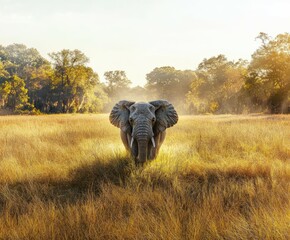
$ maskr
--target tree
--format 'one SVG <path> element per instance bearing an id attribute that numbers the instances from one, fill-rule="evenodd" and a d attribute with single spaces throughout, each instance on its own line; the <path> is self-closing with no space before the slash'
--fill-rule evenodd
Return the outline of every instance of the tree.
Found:
<path id="1" fill-rule="evenodd" d="M 107 94 L 105 91 L 105 86 L 102 84 L 100 83 L 99 82 L 93 92 L 92 90 L 86 99 L 86 103 L 85 101 L 82 108 L 80 108 L 80 112 L 94 112 L 94 113 L 103 111 L 106 105 L 109 101 L 109 99 Z"/>
<path id="2" fill-rule="evenodd" d="M 267 109 L 273 113 L 281 113 L 289 111 L 290 105 L 290 34 L 287 33 L 278 35 L 273 39 L 265 33 L 260 33 L 257 39 L 261 40 L 262 44 L 254 53 L 252 56 L 252 60 L 249 67 L 249 73 L 246 77 L 245 81 L 244 91 L 255 105 L 253 106 L 259 106 L 263 109 Z"/>
<path id="3" fill-rule="evenodd" d="M 244 83 L 243 77 L 246 73 L 246 68 L 247 62 L 243 60 L 240 60 L 236 62 L 232 61 L 228 61 L 224 55 L 219 55 L 216 57 L 212 57 L 208 59 L 204 59 L 199 65 L 196 71 L 197 79 L 191 83 L 191 87 L 189 92 L 187 95 L 187 102 L 192 112 L 203 113 L 228 113 L 233 112 L 237 113 L 241 111 L 239 99 L 239 92 Z"/>
<path id="4" fill-rule="evenodd" d="M 25 87 L 28 91 L 29 102 L 30 102 L 32 108 L 35 103 L 44 102 L 45 100 L 41 98 L 45 90 L 49 91 L 47 85 L 51 79 L 51 66 L 49 62 L 42 57 L 36 49 L 32 48 L 28 48 L 22 44 L 13 44 L 6 47 L 0 47 L 0 81 L 2 83 L 13 76 L 17 76 L 22 79 L 25 83 Z"/>
<path id="5" fill-rule="evenodd" d="M 8 45 L 5 49 L 6 55 L 5 53 L 6 60 L 10 62 L 11 63 L 8 69 L 9 72 L 11 76 L 16 75 L 23 79 L 25 82 L 29 77 L 29 73 L 31 70 L 31 68 L 38 68 L 42 66 L 44 64 L 48 64 L 48 61 L 42 57 L 36 49 L 32 48 L 27 48 L 25 45 L 21 44 L 11 44 L 13 45 Z"/>
<path id="6" fill-rule="evenodd" d="M 107 90 L 106 90 L 109 96 L 115 98 L 121 96 L 124 91 L 128 90 L 131 83 L 132 83 L 127 77 L 125 71 L 117 70 L 113 71 L 108 71 L 104 73 L 104 76 L 106 80 Z"/>
<path id="7" fill-rule="evenodd" d="M 54 71 L 52 78 L 52 90 L 51 102 L 53 102 L 50 109 L 54 109 L 53 111 L 65 113 L 68 112 L 77 112 L 92 111 L 93 107 L 91 105 L 95 105 L 99 95 L 94 93 L 99 93 L 102 89 L 98 76 L 91 68 L 86 66 L 89 60 L 80 50 L 69 50 L 65 49 L 59 52 L 49 54 L 53 61 Z"/>
<path id="8" fill-rule="evenodd" d="M 106 82 L 105 91 L 107 94 L 110 100 L 106 105 L 105 107 L 105 111 L 110 111 L 114 104 L 122 99 L 126 96 L 126 98 L 129 98 L 128 94 L 130 90 L 130 84 L 132 83 L 128 78 L 125 71 L 120 70 L 117 70 L 113 71 L 108 71 L 104 73 L 104 75 Z"/>
<path id="9" fill-rule="evenodd" d="M 170 94 L 173 89 L 172 90 L 172 85 L 173 85 L 178 82 L 177 73 L 176 69 L 173 67 L 167 66 L 163 66 L 165 67 L 156 68 L 152 71 L 146 75 L 147 82 L 146 87 L 149 91 L 150 90 L 152 95 L 156 98 L 166 99 L 167 97 L 171 95 L 172 97 L 172 94 Z M 170 100 L 172 99 L 167 99 Z"/>
<path id="10" fill-rule="evenodd" d="M 186 112 L 186 93 L 189 91 L 191 82 L 195 80 L 196 76 L 194 71 L 188 70 L 183 71 L 177 70 L 173 67 L 167 66 L 156 68 L 146 75 L 147 83 L 146 88 L 150 93 L 151 97 L 157 99 L 166 99 L 173 103 L 176 107 L 179 112 Z"/>
<path id="11" fill-rule="evenodd" d="M 4 63 L 0 61 L 0 79 L 4 79 L 8 77 L 9 75 L 8 71 L 7 71 Z"/>
<path id="12" fill-rule="evenodd" d="M 15 75 L 14 76 L 10 78 L 3 83 L 1 85 L 1 93 L 2 99 L 4 102 L 4 107 L 9 108 L 14 111 L 17 110 L 21 110 L 28 102 L 28 97 L 27 93 L 28 91 L 25 87 L 25 85 L 24 80 Z"/>

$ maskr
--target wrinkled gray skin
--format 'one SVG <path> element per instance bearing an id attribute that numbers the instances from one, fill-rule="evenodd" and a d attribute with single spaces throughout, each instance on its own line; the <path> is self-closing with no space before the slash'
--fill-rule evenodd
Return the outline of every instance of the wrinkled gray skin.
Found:
<path id="1" fill-rule="evenodd" d="M 124 145 L 134 158 L 136 164 L 143 164 L 148 159 L 154 159 L 157 155 L 161 145 L 165 138 L 166 132 L 166 128 L 170 127 L 177 123 L 178 119 L 178 116 L 173 106 L 168 101 L 162 100 L 153 101 L 148 103 L 140 102 L 138 103 L 122 100 L 115 105 L 110 114 L 110 122 L 115 126 L 120 128 L 121 138 Z"/>

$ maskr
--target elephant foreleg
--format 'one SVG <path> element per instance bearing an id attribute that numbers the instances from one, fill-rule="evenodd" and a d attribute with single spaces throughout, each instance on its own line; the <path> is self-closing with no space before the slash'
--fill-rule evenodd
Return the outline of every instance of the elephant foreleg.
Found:
<path id="1" fill-rule="evenodd" d="M 159 145 L 158 152 L 159 150 L 159 149 L 164 141 L 165 139 L 166 134 L 166 130 L 164 131 L 159 134 L 160 136 L 160 141 L 158 147 Z"/>
<path id="2" fill-rule="evenodd" d="M 164 141 L 166 135 L 166 131 L 164 131 L 160 133 L 154 137 L 155 143 L 155 148 L 154 148 L 152 143 L 151 142 L 149 143 L 148 154 L 148 159 L 152 159 L 156 158 L 157 155 L 161 146 Z"/>
<path id="3" fill-rule="evenodd" d="M 121 130 L 120 133 L 121 139 L 123 143 L 123 144 L 125 147 L 127 151 L 131 151 L 130 150 L 129 142 L 127 136 L 129 134 L 127 134 Z"/>
<path id="4" fill-rule="evenodd" d="M 134 141 L 131 149 L 130 143 L 131 145 L 131 136 L 129 134 L 125 133 L 121 130 L 120 134 L 122 142 L 123 142 L 123 144 L 128 152 L 130 152 L 131 156 L 135 158 L 138 156 L 138 150 L 137 143 L 138 142 Z"/>
<path id="5" fill-rule="evenodd" d="M 156 149 L 159 143 L 159 135 L 158 135 L 154 137 L 155 143 L 155 149 L 153 146 L 152 142 L 150 141 L 148 145 L 148 151 L 147 158 L 150 160 L 154 159 L 156 156 Z"/>

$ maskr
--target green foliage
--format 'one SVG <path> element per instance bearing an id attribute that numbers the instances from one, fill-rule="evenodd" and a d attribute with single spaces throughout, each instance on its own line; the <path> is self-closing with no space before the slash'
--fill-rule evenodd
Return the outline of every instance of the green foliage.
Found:
<path id="1" fill-rule="evenodd" d="M 53 61 L 54 69 L 54 73 L 52 77 L 52 97 L 54 104 L 56 107 L 55 111 L 64 113 L 69 112 L 92 112 L 101 111 L 102 106 L 99 102 L 105 100 L 104 93 L 97 74 L 89 67 L 85 65 L 89 60 L 81 51 L 77 50 L 70 51 L 65 49 L 59 52 L 49 54 Z M 101 99 L 97 97 L 101 95 Z"/>
<path id="2" fill-rule="evenodd" d="M 44 59 L 35 48 L 27 48 L 25 45 L 21 44 L 11 44 L 13 45 L 8 45 L 5 49 L 6 61 L 10 62 L 10 65 L 8 69 L 10 75 L 17 75 L 21 78 L 25 80 L 30 76 L 29 72 L 33 69 L 38 68 L 44 64 L 48 64 L 47 60 Z"/>
<path id="3" fill-rule="evenodd" d="M 261 41 L 261 45 L 253 54 L 250 63 L 244 60 L 230 61 L 222 54 L 204 59 L 195 70 L 179 70 L 169 66 L 155 68 L 146 75 L 147 82 L 145 86 L 130 87 L 131 82 L 128 78 L 125 71 L 119 70 L 104 72 L 106 83 L 101 83 L 98 74 L 86 65 L 89 61 L 87 56 L 79 50 L 64 49 L 58 52 L 50 53 L 51 63 L 43 58 L 35 48 L 28 48 L 22 44 L 13 44 L 6 47 L 0 45 L 0 108 L 6 108 L 18 113 L 20 111 L 51 113 L 63 113 L 108 112 L 117 101 L 124 99 L 135 101 L 148 101 L 156 99 L 166 99 L 174 104 L 179 114 L 190 113 L 201 114 L 240 113 L 257 112 L 290 113 L 290 33 L 279 34 L 273 39 L 265 33 L 260 33 L 257 38 Z"/>
<path id="4" fill-rule="evenodd" d="M 15 44 L 5 47 L 0 47 L 0 82 L 2 85 L 2 93 L 0 97 L 2 100 L 2 107 L 12 109 L 16 113 L 20 113 L 24 107 L 26 109 L 22 111 L 35 112 L 34 105 L 37 101 L 40 101 L 43 90 L 42 89 L 48 84 L 51 73 L 51 68 L 49 62 L 40 55 L 36 49 L 28 48 L 24 45 L 20 44 Z M 16 81 L 19 82 L 18 78 L 22 79 L 21 84 L 15 85 L 14 89 L 19 89 L 13 91 L 13 86 L 11 84 Z M 17 94 L 22 93 L 17 97 L 13 97 L 15 91 L 17 96 Z M 12 82 L 11 79 L 15 79 Z"/>
<path id="5" fill-rule="evenodd" d="M 287 33 L 278 35 L 273 39 L 264 33 L 260 33 L 257 38 L 261 40 L 262 44 L 258 50 L 252 55 L 252 60 L 249 67 L 249 73 L 246 77 L 244 91 L 247 95 L 254 103 L 254 107 L 259 107 L 263 109 L 267 109 L 272 113 L 280 113 L 287 112 L 290 105 L 289 96 L 290 98 L 290 34 Z"/>
<path id="6" fill-rule="evenodd" d="M 4 79 L 8 77 L 9 75 L 8 70 L 7 72 L 6 67 L 4 63 L 2 62 L 0 62 L 0 79 Z"/>
<path id="7" fill-rule="evenodd" d="M 118 98 L 122 96 L 125 92 L 129 90 L 129 87 L 132 82 L 127 78 L 125 71 L 117 70 L 113 71 L 108 71 L 104 73 L 104 76 L 106 80 L 106 86 L 107 84 L 106 91 L 108 93 L 109 98 Z"/>
<path id="8" fill-rule="evenodd" d="M 132 83 L 127 77 L 125 71 L 117 70 L 113 71 L 108 71 L 104 73 L 107 85 L 107 91 L 110 96 L 113 96 L 117 94 L 120 89 L 129 89 L 130 84 Z"/>
<path id="9" fill-rule="evenodd" d="M 106 85 L 104 89 L 110 99 L 105 106 L 105 111 L 110 111 L 114 104 L 119 101 L 125 98 L 128 99 L 131 97 L 128 94 L 130 90 L 130 84 L 132 83 L 128 78 L 125 72 L 125 71 L 120 70 L 116 70 L 114 71 L 108 71 L 104 73 L 105 81 L 106 79 Z"/>
<path id="10" fill-rule="evenodd" d="M 191 112 L 202 113 L 224 113 L 231 112 L 235 113 L 240 112 L 239 97 L 239 92 L 243 84 L 243 76 L 246 71 L 246 62 L 242 60 L 236 62 L 232 61 L 228 61 L 224 55 L 218 55 L 217 57 L 213 57 L 209 59 L 204 59 L 202 63 L 200 63 L 196 71 L 197 79 L 191 83 L 190 91 L 187 95 L 187 103 Z"/>
<path id="11" fill-rule="evenodd" d="M 0 78 L 1 90 L 0 99 L 2 108 L 7 108 L 11 109 L 16 113 L 24 113 L 37 114 L 41 112 L 51 113 L 56 112 L 99 112 L 103 110 L 103 106 L 108 100 L 106 93 L 104 91 L 104 86 L 100 83 L 98 75 L 90 68 L 85 65 L 89 60 L 81 51 L 77 50 L 72 51 L 65 49 L 59 52 L 49 54 L 52 59 L 52 65 L 40 55 L 36 49 L 28 48 L 24 45 L 20 44 L 14 44 L 6 47 L 0 46 Z"/>
<path id="12" fill-rule="evenodd" d="M 147 82 L 146 87 L 151 93 L 152 98 L 159 99 L 167 99 L 175 105 L 179 112 L 185 112 L 186 110 L 185 101 L 186 103 L 186 95 L 190 88 L 190 84 L 196 79 L 196 75 L 194 71 L 188 70 L 183 71 L 177 70 L 173 67 L 166 66 L 164 67 L 156 68 L 152 71 L 146 75 Z"/>
<path id="13" fill-rule="evenodd" d="M 252 60 L 248 66 L 246 62 L 242 60 L 236 62 L 227 60 L 225 56 L 221 55 L 204 60 L 199 65 L 196 71 L 197 79 L 191 83 L 190 91 L 187 95 L 187 103 L 191 112 L 200 113 L 235 113 L 265 111 L 273 113 L 285 113 L 290 112 L 290 34 L 287 33 L 278 35 L 273 39 L 264 33 L 260 33 L 257 39 L 261 40 L 262 44 L 252 55 Z"/>
<path id="14" fill-rule="evenodd" d="M 1 85 L 1 91 L 2 101 L 4 101 L 6 107 L 11 109 L 14 111 L 20 109 L 22 109 L 28 102 L 28 97 L 27 92 L 29 91 L 25 88 L 25 84 L 24 80 L 15 75 L 14 76 L 8 79 L 3 83 Z"/>

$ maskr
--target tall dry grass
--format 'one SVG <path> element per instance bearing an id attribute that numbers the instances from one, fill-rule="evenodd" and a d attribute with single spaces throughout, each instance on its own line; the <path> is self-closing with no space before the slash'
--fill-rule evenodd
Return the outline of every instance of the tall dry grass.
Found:
<path id="1" fill-rule="evenodd" d="M 192 117 L 183 116 L 175 127 L 168 129 L 167 137 L 158 158 L 137 169 L 126 154 L 119 137 L 118 129 L 109 124 L 107 115 L 56 115 L 54 116 L 22 116 L 0 117 L 0 239 L 286 239 L 290 238 L 290 116 L 233 116 L 229 115 Z"/>

